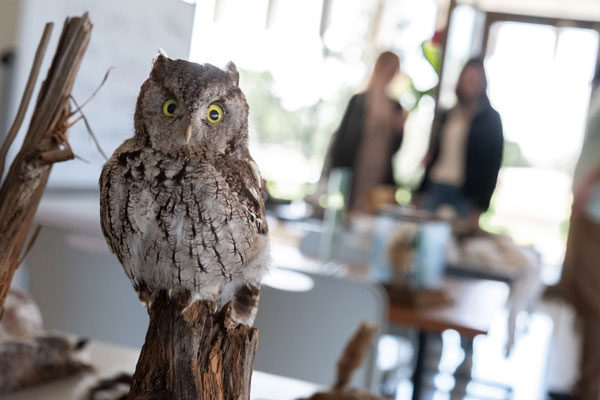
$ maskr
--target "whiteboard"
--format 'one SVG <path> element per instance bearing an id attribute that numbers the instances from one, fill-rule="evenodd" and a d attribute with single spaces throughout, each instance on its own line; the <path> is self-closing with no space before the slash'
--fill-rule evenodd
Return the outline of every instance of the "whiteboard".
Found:
<path id="1" fill-rule="evenodd" d="M 115 148 L 125 139 L 133 135 L 133 116 L 139 88 L 150 72 L 152 59 L 159 48 L 164 48 L 170 57 L 187 59 L 189 55 L 195 5 L 179 0 L 23 0 L 21 12 L 14 82 L 9 111 L 9 118 L 11 122 L 21 98 L 29 73 L 34 55 L 46 22 L 53 21 L 55 26 L 33 99 L 35 100 L 41 82 L 45 77 L 56 47 L 66 16 L 79 16 L 88 10 L 93 27 L 91 40 L 78 74 L 72 94 L 79 103 L 85 101 L 98 86 L 109 68 L 113 67 L 108 80 L 94 99 L 85 107 L 84 112 L 105 153 L 110 157 Z M 82 122 L 69 130 L 68 137 L 75 154 L 89 162 L 76 160 L 55 164 L 49 182 L 50 187 L 81 188 L 96 188 L 102 165 L 105 161 L 90 138 Z M 15 157 L 29 123 L 33 107 L 32 105 L 10 154 Z"/>

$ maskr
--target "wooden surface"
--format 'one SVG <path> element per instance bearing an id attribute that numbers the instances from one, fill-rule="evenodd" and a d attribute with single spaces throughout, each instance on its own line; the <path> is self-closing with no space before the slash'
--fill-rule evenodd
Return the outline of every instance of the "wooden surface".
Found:
<path id="1" fill-rule="evenodd" d="M 427 332 L 439 333 L 451 328 L 468 337 L 473 337 L 480 334 L 487 334 L 495 313 L 503 310 L 509 295 L 510 289 L 509 285 L 503 282 L 486 279 L 448 276 L 444 279 L 443 288 L 450 301 L 447 305 L 432 307 L 413 308 L 398 302 L 390 301 L 388 313 L 389 323 L 412 327 Z M 273 252 L 277 265 L 285 265 L 285 261 L 290 258 L 295 260 L 293 267 L 299 270 L 306 269 L 305 265 L 310 265 L 314 273 L 315 260 L 299 254 L 293 243 L 281 243 L 273 239 L 272 244 Z M 340 265 L 337 272 L 364 279 L 368 279 L 370 275 L 369 267 L 361 264 L 345 264 Z"/>
<path id="2" fill-rule="evenodd" d="M 150 321 L 146 338 L 136 369 L 128 399 L 133 400 L 167 399 L 190 400 L 215 399 L 248 400 L 250 396 L 250 386 L 253 364 L 258 342 L 258 333 L 256 329 L 233 321 L 231 317 L 231 306 L 228 302 L 221 310 L 215 313 L 216 305 L 209 301 L 195 301 L 190 304 L 190 293 L 181 291 L 168 294 L 163 290 L 154 299 L 150 308 Z"/>
<path id="3" fill-rule="evenodd" d="M 140 353 L 135 349 L 98 342 L 92 342 L 89 347 L 91 359 L 97 369 L 97 375 L 83 375 L 66 379 L 7 395 L 2 395 L 2 400 L 64 400 L 77 399 L 78 387 L 93 376 L 109 376 L 119 372 L 133 372 Z M 307 397 L 324 388 L 314 384 L 294 379 L 279 376 L 258 371 L 254 371 L 252 378 L 251 400 L 293 400 L 303 397 Z"/>
<path id="4" fill-rule="evenodd" d="M 448 329 L 452 329 L 467 337 L 473 337 L 480 334 L 487 334 L 495 313 L 502 310 L 508 298 L 509 288 L 507 284 L 502 282 L 480 279 L 445 277 L 443 287 L 452 302 L 444 306 L 425 308 L 415 308 L 399 303 L 389 303 L 389 320 L 391 324 L 395 324 L 413 327 L 424 332 L 435 332 L 440 333 Z"/>

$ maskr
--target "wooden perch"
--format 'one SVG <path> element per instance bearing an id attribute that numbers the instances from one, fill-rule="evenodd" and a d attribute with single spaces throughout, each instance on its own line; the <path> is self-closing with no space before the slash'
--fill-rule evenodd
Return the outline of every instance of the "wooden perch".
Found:
<path id="1" fill-rule="evenodd" d="M 343 389 L 349 384 L 356 369 L 360 366 L 363 361 L 372 341 L 373 337 L 377 330 L 377 326 L 363 322 L 353 336 L 346 345 L 337 365 L 337 372 L 336 381 L 333 386 L 334 389 Z"/>
<path id="2" fill-rule="evenodd" d="M 69 100 L 76 75 L 90 39 L 92 26 L 87 13 L 80 17 L 68 18 L 65 22 L 51 66 L 39 92 L 32 118 L 21 149 L 14 160 L 0 189 L 0 310 L 3 304 L 14 273 L 19 263 L 27 235 L 48 180 L 53 163 L 72 158 L 72 153 L 65 137 L 71 112 Z M 3 171 L 7 152 L 19 129 L 29 102 L 52 28 L 52 24 L 47 24 L 35 57 L 34 64 L 15 120 L 0 151 L 0 178 Z"/>
<path id="3" fill-rule="evenodd" d="M 248 400 L 250 396 L 250 388 L 252 368 L 258 343 L 258 333 L 256 329 L 234 322 L 231 317 L 231 304 L 226 305 L 220 312 L 214 313 L 216 307 L 214 303 L 205 301 L 195 301 L 190 306 L 190 295 L 186 292 L 178 292 L 169 296 L 164 290 L 156 297 L 150 309 L 150 322 L 144 345 L 137 364 L 128 400 L 157 400 L 161 399 L 194 400 Z"/>
<path id="4" fill-rule="evenodd" d="M 370 346 L 377 329 L 375 325 L 367 323 L 362 323 L 351 339 L 347 343 L 339 360 L 338 360 L 336 381 L 330 391 L 317 393 L 305 400 L 382 400 L 381 398 L 361 390 L 350 388 L 348 386 L 356 369 L 360 366 Z"/>

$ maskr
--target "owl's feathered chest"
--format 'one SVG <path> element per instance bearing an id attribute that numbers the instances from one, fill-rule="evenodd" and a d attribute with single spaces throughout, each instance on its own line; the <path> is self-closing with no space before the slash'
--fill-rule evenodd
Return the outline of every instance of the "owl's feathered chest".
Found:
<path id="1" fill-rule="evenodd" d="M 123 193 L 129 197 L 129 202 L 154 215 L 163 223 L 182 217 L 189 219 L 197 229 L 202 225 L 208 226 L 216 222 L 223 224 L 240 218 L 247 219 L 252 217 L 253 212 L 236 189 L 243 186 L 234 172 L 229 169 L 231 164 L 222 159 L 203 160 L 195 156 L 173 158 L 151 150 L 138 151 L 118 155 L 120 168 L 118 170 L 123 186 Z"/>
<path id="2" fill-rule="evenodd" d="M 145 284 L 153 282 L 177 282 L 195 287 L 203 285 L 199 274 L 221 275 L 229 280 L 239 273 L 247 260 L 254 257 L 254 249 L 261 223 L 261 211 L 247 194 L 247 189 L 240 174 L 231 170 L 231 162 L 224 158 L 170 157 L 149 148 L 139 149 L 122 147 L 104 167 L 101 183 L 103 201 L 102 210 L 103 230 L 112 249 L 117 254 L 130 278 L 135 281 L 137 276 L 143 275 Z"/>

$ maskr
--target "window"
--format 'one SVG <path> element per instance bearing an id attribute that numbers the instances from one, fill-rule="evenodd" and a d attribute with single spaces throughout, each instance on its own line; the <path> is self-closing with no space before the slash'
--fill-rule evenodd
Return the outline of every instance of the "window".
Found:
<path id="1" fill-rule="evenodd" d="M 339 123 L 350 96 L 361 89 L 379 50 L 389 48 L 398 52 L 417 85 L 432 87 L 437 81 L 437 77 L 421 55 L 420 43 L 430 38 L 433 33 L 436 9 L 433 1 L 401 0 L 386 3 L 385 9 L 379 9 L 381 2 L 354 0 L 330 0 L 326 2 L 326 13 L 323 17 L 323 0 L 288 1 L 266 0 L 249 2 L 241 0 L 221 0 L 212 2 L 198 2 L 190 57 L 193 62 L 209 62 L 222 67 L 231 58 L 241 72 L 240 84 L 250 103 L 250 125 L 251 151 L 269 184 L 269 189 L 276 197 L 301 198 L 318 179 L 329 140 Z M 396 84 L 395 97 L 407 89 L 406 81 Z M 430 115 L 424 119 L 425 125 L 432 119 Z M 423 127 L 422 122 L 414 125 Z"/>

